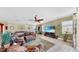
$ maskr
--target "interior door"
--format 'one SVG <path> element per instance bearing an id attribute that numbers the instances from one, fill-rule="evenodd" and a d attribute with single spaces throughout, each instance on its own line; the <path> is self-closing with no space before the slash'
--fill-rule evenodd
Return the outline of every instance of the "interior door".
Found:
<path id="1" fill-rule="evenodd" d="M 3 24 L 0 23 L 0 34 L 3 33 Z"/>

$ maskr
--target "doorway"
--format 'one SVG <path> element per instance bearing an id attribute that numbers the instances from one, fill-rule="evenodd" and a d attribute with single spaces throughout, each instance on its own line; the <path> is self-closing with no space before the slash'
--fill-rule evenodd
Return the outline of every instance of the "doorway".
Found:
<path id="1" fill-rule="evenodd" d="M 3 33 L 3 28 L 4 24 L 0 23 L 0 34 Z"/>

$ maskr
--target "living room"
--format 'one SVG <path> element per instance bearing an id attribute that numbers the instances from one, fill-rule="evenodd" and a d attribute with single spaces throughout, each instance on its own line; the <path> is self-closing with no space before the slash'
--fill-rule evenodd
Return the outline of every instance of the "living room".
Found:
<path id="1" fill-rule="evenodd" d="M 15 7 L 17 8 L 13 7 L 14 8 L 8 7 L 7 8 L 3 7 L 5 8 L 0 8 L 0 28 L 1 26 L 0 30 L 0 34 L 1 40 L 0 38 L 1 49 L 0 47 L 1 52 L 47 52 L 54 51 L 56 50 L 59 44 L 61 44 L 60 46 L 64 43 L 66 45 L 71 48 L 66 48 L 64 51 L 78 51 L 74 49 L 72 47 L 73 42 L 71 41 L 73 41 L 72 36 L 73 38 L 72 32 L 73 24 L 72 20 L 73 22 L 73 15 L 76 11 L 74 10 L 77 8 L 67 7 L 59 7 L 61 8 L 55 7 L 32 7 L 34 8 L 30 7 Z M 57 51 L 63 51 L 64 48 L 62 47 L 63 48 Z M 56 45 L 54 44 L 58 44 L 56 48 L 54 48 Z M 18 38 L 15 40 L 13 39 Z M 59 41 L 61 43 L 58 43 Z M 67 34 L 66 32 L 67 30 Z M 56 42 L 57 40 L 58 42 Z M 18 47 L 20 48 L 17 48 Z"/>

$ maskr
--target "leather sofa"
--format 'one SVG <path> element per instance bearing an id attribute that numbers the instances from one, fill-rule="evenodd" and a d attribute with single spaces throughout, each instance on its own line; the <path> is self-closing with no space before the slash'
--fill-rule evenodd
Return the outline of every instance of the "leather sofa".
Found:
<path id="1" fill-rule="evenodd" d="M 26 43 L 32 40 L 35 40 L 36 38 L 36 34 L 33 32 L 22 31 L 18 31 L 13 34 L 16 35 L 17 34 L 19 40 L 24 40 Z"/>

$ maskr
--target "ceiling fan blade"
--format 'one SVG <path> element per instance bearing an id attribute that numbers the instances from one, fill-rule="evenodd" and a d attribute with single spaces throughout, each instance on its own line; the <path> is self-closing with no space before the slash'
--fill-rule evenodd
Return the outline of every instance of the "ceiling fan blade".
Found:
<path id="1" fill-rule="evenodd" d="M 39 21 L 43 21 L 45 19 L 39 19 Z"/>

